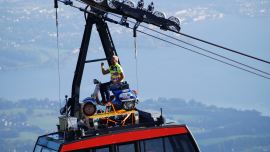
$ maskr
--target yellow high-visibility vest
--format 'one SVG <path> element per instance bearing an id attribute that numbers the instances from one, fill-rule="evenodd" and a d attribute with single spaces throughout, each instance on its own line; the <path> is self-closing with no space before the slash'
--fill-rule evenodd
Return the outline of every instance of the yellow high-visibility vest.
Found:
<path id="1" fill-rule="evenodd" d="M 109 68 L 109 71 L 111 75 L 111 80 L 114 81 L 118 81 L 120 78 L 120 74 L 123 73 L 123 68 L 122 70 L 121 64 L 120 66 L 117 62 L 115 65 L 111 65 Z"/>

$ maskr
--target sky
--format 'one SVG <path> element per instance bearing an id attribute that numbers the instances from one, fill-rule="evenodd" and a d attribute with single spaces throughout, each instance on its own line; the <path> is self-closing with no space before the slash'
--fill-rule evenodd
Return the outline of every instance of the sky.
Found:
<path id="1" fill-rule="evenodd" d="M 231 107 L 239 109 L 255 109 L 270 117 L 270 80 L 240 70 L 193 53 L 151 38 L 138 33 L 137 42 L 138 57 L 135 61 L 133 31 L 115 25 L 109 24 L 112 36 L 122 64 L 127 80 L 132 88 L 139 89 L 139 97 L 142 101 L 146 99 L 163 97 L 168 98 L 180 98 L 188 101 L 195 100 L 210 105 L 214 105 L 222 107 Z M 10 1 L 0 0 L 0 25 L 2 29 L 0 33 L 0 98 L 11 100 L 17 100 L 31 98 L 58 100 L 59 96 L 59 85 L 57 67 L 57 54 L 56 41 L 55 14 L 52 1 L 36 0 L 14 0 Z M 196 0 L 184 1 L 172 0 L 173 5 L 166 2 L 154 0 L 155 9 L 166 12 L 167 17 L 172 15 L 181 18 L 181 32 L 243 52 L 270 61 L 270 55 L 270 16 L 270 2 L 265 0 L 235 0 L 214 2 L 210 1 L 201 2 Z M 60 97 L 63 103 L 64 95 L 70 95 L 71 86 L 84 26 L 83 14 L 76 10 L 63 5 L 59 5 L 60 75 Z M 179 35 L 164 31 L 149 25 L 145 25 L 162 32 L 176 37 L 187 42 L 197 45 L 270 73 L 270 65 L 256 61 L 206 45 Z M 92 79 L 97 78 L 103 82 L 109 81 L 109 76 L 101 76 L 100 63 L 94 63 L 85 67 L 84 75 L 81 88 L 81 100 L 90 95 L 93 90 Z M 87 59 L 104 58 L 100 42 L 95 31 L 93 31 Z M 136 62 L 137 64 L 138 76 L 136 76 Z M 140 29 L 153 34 L 145 29 L 138 27 Z M 145 0 L 146 4 L 151 2 Z"/>

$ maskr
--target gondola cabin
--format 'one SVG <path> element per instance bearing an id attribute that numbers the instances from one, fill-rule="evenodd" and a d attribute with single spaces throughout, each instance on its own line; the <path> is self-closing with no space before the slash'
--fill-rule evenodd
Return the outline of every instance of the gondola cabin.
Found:
<path id="1" fill-rule="evenodd" d="M 169 126 L 151 127 L 141 127 L 127 128 L 109 129 L 102 133 L 96 132 L 95 135 L 87 135 L 79 139 L 71 141 L 63 141 L 63 134 L 59 133 L 54 133 L 42 136 L 39 137 L 34 148 L 34 152 L 65 152 L 69 151 L 76 152 L 199 152 L 199 149 L 188 128 L 184 125 L 167 125 Z"/>

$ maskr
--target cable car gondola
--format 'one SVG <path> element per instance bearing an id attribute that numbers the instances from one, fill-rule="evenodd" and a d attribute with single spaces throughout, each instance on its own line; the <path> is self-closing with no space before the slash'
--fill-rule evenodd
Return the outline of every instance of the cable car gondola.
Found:
<path id="1" fill-rule="evenodd" d="M 55 7 L 57 11 L 58 1 L 62 2 L 67 5 L 77 8 L 85 13 L 86 23 L 80 49 L 72 85 L 72 90 L 70 98 L 66 98 L 66 105 L 61 110 L 61 115 L 59 119 L 58 131 L 56 132 L 40 136 L 37 140 L 33 152 L 57 152 L 55 151 L 63 152 L 71 151 L 78 152 L 127 152 L 125 151 L 135 152 L 199 152 L 199 149 L 190 131 L 186 125 L 172 125 L 166 124 L 161 112 L 160 116 L 155 118 L 150 113 L 140 110 L 135 107 L 136 98 L 136 94 L 127 87 L 120 88 L 124 97 L 130 97 L 121 99 L 124 104 L 121 108 L 115 108 L 112 103 L 111 109 L 107 110 L 97 109 L 95 104 L 103 104 L 98 101 L 96 92 L 90 97 L 85 99 L 83 103 L 79 101 L 80 97 L 80 86 L 85 64 L 94 62 L 105 61 L 110 65 L 110 59 L 113 55 L 117 55 L 107 23 L 110 22 L 125 26 L 129 26 L 129 24 L 124 23 L 128 17 L 138 20 L 133 28 L 134 32 L 134 36 L 136 36 L 136 30 L 142 21 L 143 22 L 157 26 L 164 30 L 180 31 L 180 22 L 176 17 L 171 17 L 167 19 L 163 13 L 154 10 L 153 2 L 148 7 L 148 9 L 144 9 L 142 0 L 139 2 L 137 8 L 131 1 L 127 0 L 122 2 L 118 0 L 81 0 L 82 3 L 88 6 L 84 9 L 74 6 L 72 0 L 55 0 Z M 105 58 L 92 60 L 86 60 L 91 33 L 92 29 L 95 24 L 104 49 Z M 120 22 L 116 21 L 107 17 L 108 12 L 123 16 Z M 98 88 L 98 81 L 95 81 L 97 86 Z M 123 101 L 132 101 L 125 103 Z M 88 9 L 90 5 L 91 10 Z"/>

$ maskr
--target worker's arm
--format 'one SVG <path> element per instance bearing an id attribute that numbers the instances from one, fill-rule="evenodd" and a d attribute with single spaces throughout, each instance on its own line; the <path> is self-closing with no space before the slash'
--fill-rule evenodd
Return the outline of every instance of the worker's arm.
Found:
<path id="1" fill-rule="evenodd" d="M 109 69 L 105 69 L 104 67 L 104 63 L 102 62 L 101 64 L 102 74 L 105 75 L 109 73 Z"/>

